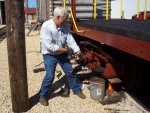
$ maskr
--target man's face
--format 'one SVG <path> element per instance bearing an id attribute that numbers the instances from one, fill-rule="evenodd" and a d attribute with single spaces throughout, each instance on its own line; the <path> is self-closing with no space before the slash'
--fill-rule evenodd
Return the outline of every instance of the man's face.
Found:
<path id="1" fill-rule="evenodd" d="M 58 26 L 62 26 L 66 21 L 68 17 L 69 16 L 66 15 L 58 17 Z"/>

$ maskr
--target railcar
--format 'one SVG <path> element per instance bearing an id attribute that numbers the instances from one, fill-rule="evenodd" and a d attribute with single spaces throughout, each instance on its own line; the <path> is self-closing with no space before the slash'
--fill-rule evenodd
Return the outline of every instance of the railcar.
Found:
<path id="1" fill-rule="evenodd" d="M 129 20 L 121 18 L 122 19 L 111 19 L 110 15 L 111 15 L 111 0 L 85 0 L 87 1 L 79 0 L 54 0 L 56 1 L 50 0 L 37 0 L 37 6 L 38 18 L 42 18 L 44 19 L 48 17 L 52 16 L 54 8 L 58 6 L 63 6 L 67 8 L 69 12 L 69 17 L 71 20 L 71 26 L 72 32 L 77 42 L 80 46 L 82 51 L 85 55 L 88 60 L 87 67 L 91 69 L 94 72 L 107 79 L 111 78 L 115 78 L 117 77 L 121 79 L 126 89 L 132 90 L 136 90 L 144 86 L 140 85 L 143 84 L 149 85 L 148 77 L 150 74 L 149 70 L 150 64 L 150 20 Z M 44 3 L 46 9 L 42 8 Z"/>

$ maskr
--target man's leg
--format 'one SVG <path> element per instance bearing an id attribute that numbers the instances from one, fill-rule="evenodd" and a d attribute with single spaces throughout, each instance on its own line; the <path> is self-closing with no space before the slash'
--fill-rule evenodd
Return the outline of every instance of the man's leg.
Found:
<path id="1" fill-rule="evenodd" d="M 64 53 L 62 56 L 58 58 L 60 66 L 61 66 L 64 72 L 67 77 L 69 84 L 69 85 L 73 92 L 79 96 L 80 98 L 84 99 L 85 97 L 84 93 L 83 95 L 80 88 L 80 87 L 77 83 L 76 77 L 74 73 L 73 74 L 73 69 L 70 63 L 69 59 L 67 59 L 67 57 Z"/>
<path id="2" fill-rule="evenodd" d="M 43 55 L 44 62 L 46 73 L 46 74 L 44 78 L 41 86 L 40 95 L 40 101 L 42 105 L 47 105 L 48 103 L 45 97 L 47 92 L 48 92 L 49 89 L 51 84 L 52 84 L 54 77 L 55 70 L 57 62 L 57 59 L 54 57 L 50 55 Z"/>
<path id="3" fill-rule="evenodd" d="M 69 97 L 70 91 L 70 89 L 67 77 L 65 76 L 63 80 L 65 86 L 63 86 L 65 87 L 61 89 L 61 96 L 64 97 Z"/>

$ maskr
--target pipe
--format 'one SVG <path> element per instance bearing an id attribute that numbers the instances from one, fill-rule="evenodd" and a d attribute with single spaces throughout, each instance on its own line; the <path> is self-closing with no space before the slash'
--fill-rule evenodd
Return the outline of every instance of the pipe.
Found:
<path id="1" fill-rule="evenodd" d="M 77 32 L 84 32 L 86 30 L 78 30 L 74 17 L 72 12 L 72 8 L 70 8 L 71 15 L 73 22 L 73 24 Z"/>
<path id="2" fill-rule="evenodd" d="M 92 11 L 91 13 L 87 13 L 83 12 L 81 13 L 77 13 L 76 15 L 78 19 L 81 18 L 87 18 L 91 19 L 93 15 Z M 73 15 L 69 14 L 69 18 Z M 71 12 L 70 11 L 70 13 L 71 13 Z"/>
<path id="3" fill-rule="evenodd" d="M 75 1 L 74 2 L 69 1 L 71 5 L 70 5 L 71 7 L 70 7 L 70 13 L 71 13 L 72 21 L 73 21 L 73 27 L 75 27 L 75 28 L 77 32 L 84 32 L 84 30 L 78 30 L 77 25 L 76 25 L 76 20 L 75 20 L 76 19 L 76 15 L 73 15 L 73 11 L 74 11 L 74 14 L 76 13 L 76 9 L 75 9 Z M 74 31 L 74 28 L 73 28 L 73 31 Z M 74 10 L 72 11 L 72 9 Z M 73 1 L 73 0 L 72 0 Z M 73 7 L 73 8 L 72 7 Z"/>
<path id="4" fill-rule="evenodd" d="M 93 6 L 76 6 L 76 11 L 89 11 L 93 12 Z"/>

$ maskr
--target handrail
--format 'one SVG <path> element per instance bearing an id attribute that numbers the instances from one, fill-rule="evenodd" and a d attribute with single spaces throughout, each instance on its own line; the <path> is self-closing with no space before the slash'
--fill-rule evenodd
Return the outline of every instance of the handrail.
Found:
<path id="1" fill-rule="evenodd" d="M 120 17 L 122 20 L 122 7 L 123 3 L 122 5 L 122 0 L 120 0 Z"/>
<path id="2" fill-rule="evenodd" d="M 108 4 L 109 0 L 106 0 L 106 20 L 108 20 Z"/>
<path id="3" fill-rule="evenodd" d="M 147 4 L 147 0 L 145 0 L 144 13 L 144 20 L 146 20 L 146 16 Z"/>
<path id="4" fill-rule="evenodd" d="M 97 5 L 97 0 L 93 0 L 93 18 L 96 19 L 97 9 L 96 11 Z M 109 0 L 106 0 L 106 20 L 108 20 L 109 16 Z M 79 32 L 83 31 L 82 30 L 80 31 L 78 30 L 74 17 L 72 10 L 72 8 L 70 8 L 71 15 L 72 21 L 73 19 L 73 23 L 75 27 L 75 29 Z M 146 20 L 146 16 L 147 12 L 146 13 L 147 10 L 148 0 L 145 0 L 144 7 L 144 20 Z M 123 0 L 120 0 L 120 17 L 122 20 L 123 14 Z M 137 0 L 137 15 L 136 13 L 137 18 L 139 18 L 140 6 L 141 0 Z M 62 0 L 64 1 L 63 6 L 66 7 L 66 0 Z M 69 1 L 71 4 L 70 0 Z"/>
<path id="5" fill-rule="evenodd" d="M 66 7 L 66 0 L 62 0 L 64 1 L 63 7 L 64 6 L 65 9 Z"/>
<path id="6" fill-rule="evenodd" d="M 137 18 L 139 18 L 139 14 L 140 6 L 140 0 L 137 0 Z"/>
<path id="7" fill-rule="evenodd" d="M 93 18 L 96 19 L 96 12 L 97 14 L 96 9 L 97 3 L 96 2 L 98 1 L 94 0 L 94 4 L 93 2 L 94 8 L 94 13 L 93 11 L 94 15 L 93 13 Z"/>

